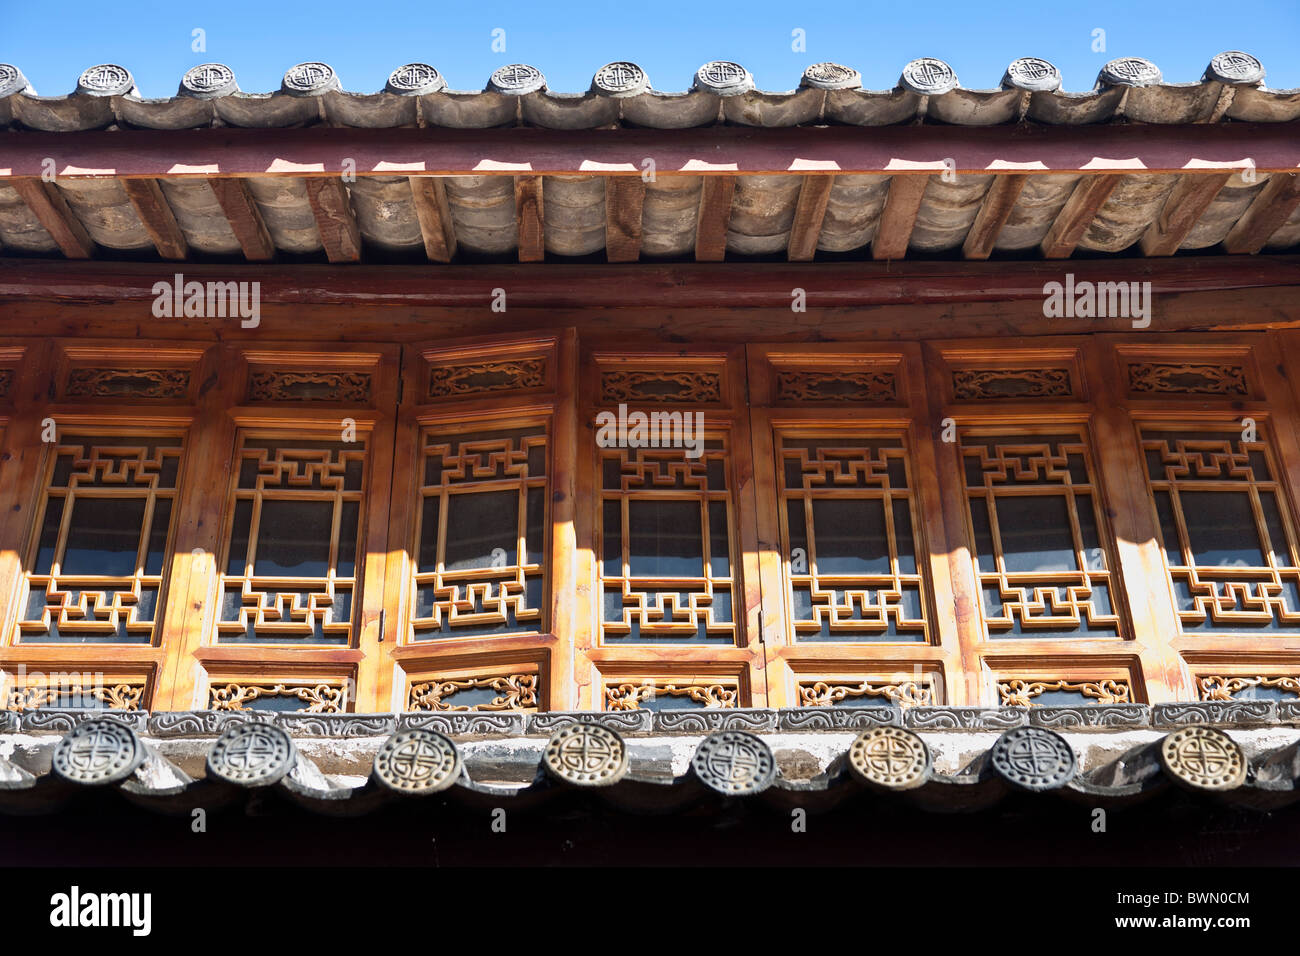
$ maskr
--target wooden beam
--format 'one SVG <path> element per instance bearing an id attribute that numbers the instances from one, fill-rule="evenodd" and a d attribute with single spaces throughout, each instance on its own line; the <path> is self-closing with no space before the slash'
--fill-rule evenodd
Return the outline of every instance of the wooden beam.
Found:
<path id="1" fill-rule="evenodd" d="M 1042 255 L 1048 259 L 1060 259 L 1070 257 L 1084 232 L 1120 180 L 1118 175 L 1084 176 L 1077 185 L 1040 244 Z"/>
<path id="2" fill-rule="evenodd" d="M 340 178 L 305 178 L 307 194 L 328 259 L 331 263 L 360 261 L 361 252 L 360 235 L 344 184 Z"/>
<path id="3" fill-rule="evenodd" d="M 515 203 L 518 228 L 518 257 L 520 262 L 540 262 L 545 260 L 543 180 L 541 176 L 517 176 L 514 180 Z"/>
<path id="4" fill-rule="evenodd" d="M 1174 187 L 1157 217 L 1148 228 L 1140 242 L 1141 253 L 1148 256 L 1172 256 L 1233 174 L 1225 172 L 1208 175 L 1184 175 Z"/>
<path id="5" fill-rule="evenodd" d="M 791 287 L 807 288 L 810 308 L 1029 300 L 1041 303 L 1044 282 L 1060 280 L 1059 263 L 1020 260 L 996 262 L 856 262 L 805 264 L 774 262 L 707 264 L 556 264 L 545 269 L 516 265 L 451 266 L 433 271 L 424 266 L 377 266 L 345 271 L 325 265 L 300 265 L 285 269 L 260 266 L 190 264 L 186 278 L 260 282 L 263 303 L 316 304 L 361 311 L 392 307 L 485 308 L 490 288 L 504 286 L 511 290 L 511 307 L 639 310 L 785 307 L 788 314 Z M 1070 264 L 1077 281 L 1150 282 L 1156 294 L 1300 286 L 1300 256 L 1215 256 L 1087 260 Z M 0 298 L 37 300 L 55 304 L 73 301 L 152 301 L 157 264 L 122 262 L 73 263 L 60 260 L 0 259 Z M 1073 320 L 1080 331 L 1089 329 L 1087 320 Z"/>
<path id="6" fill-rule="evenodd" d="M 248 261 L 255 262 L 271 261 L 275 256 L 276 250 L 259 208 L 244 180 L 235 178 L 213 178 L 208 181 L 225 216 Z"/>
<path id="7" fill-rule="evenodd" d="M 1243 215 L 1229 232 L 1223 242 L 1224 250 L 1230 253 L 1256 254 L 1261 250 L 1269 238 L 1290 216 L 1300 203 L 1300 174 L 1278 174 L 1274 173 Z"/>
<path id="8" fill-rule="evenodd" d="M 131 204 L 159 254 L 164 259 L 178 261 L 188 258 L 189 250 L 188 243 L 177 223 L 174 215 L 157 181 L 153 179 L 122 178 L 120 182 Z"/>
<path id="9" fill-rule="evenodd" d="M 996 175 L 985 196 L 975 219 L 962 246 L 963 258 L 977 260 L 987 259 L 993 250 L 999 235 L 1019 197 L 1028 177 L 1022 174 Z"/>
<path id="10" fill-rule="evenodd" d="M 451 261 L 455 254 L 457 241 L 444 183 L 440 177 L 414 176 L 409 178 L 413 201 L 422 234 L 427 257 L 431 261 L 446 263 Z"/>
<path id="11" fill-rule="evenodd" d="M 71 210 L 55 184 L 46 182 L 38 178 L 18 178 L 10 180 L 10 184 L 42 225 L 58 245 L 64 256 L 70 259 L 90 259 L 94 256 L 95 245 L 84 227 Z"/>
<path id="12" fill-rule="evenodd" d="M 1300 140 L 1287 123 L 1229 123 L 1225 124 L 1151 124 L 1026 127 L 1014 124 L 979 127 L 934 125 L 861 128 L 845 126 L 783 128 L 709 127 L 677 130 L 623 129 L 590 131 L 501 128 L 475 130 L 400 128 L 372 129 L 325 127 L 278 129 L 115 130 L 56 133 L 30 132 L 8 137 L 0 161 L 0 177 L 41 175 L 43 158 L 60 156 L 60 179 L 111 175 L 177 178 L 250 175 L 336 177 L 343 173 L 342 158 L 354 158 L 357 175 L 519 175 L 590 174 L 594 168 L 636 174 L 646 156 L 655 157 L 657 175 L 821 173 L 893 173 L 901 169 L 943 173 L 942 156 L 955 157 L 957 174 L 980 174 L 1028 166 L 1034 173 L 1188 173 L 1241 169 L 1248 154 L 1259 172 L 1289 172 L 1300 168 Z"/>
<path id="13" fill-rule="evenodd" d="M 697 217 L 695 256 L 696 262 L 720 262 L 725 259 L 726 241 L 730 218 L 732 201 L 736 184 L 736 177 L 731 175 L 713 175 L 704 177 Z"/>
<path id="14" fill-rule="evenodd" d="M 803 178 L 788 243 L 787 254 L 789 261 L 810 261 L 814 258 L 828 202 L 829 194 L 834 181 L 834 175 L 811 174 Z"/>
<path id="15" fill-rule="evenodd" d="M 872 258 L 876 260 L 897 260 L 905 257 L 922 199 L 929 180 L 927 175 L 912 174 L 892 176 L 889 191 L 871 247 Z"/>
<path id="16" fill-rule="evenodd" d="M 640 176 L 610 176 L 605 179 L 606 237 L 606 256 L 609 263 L 636 262 L 640 256 L 642 228 L 642 213 L 646 186 Z"/>

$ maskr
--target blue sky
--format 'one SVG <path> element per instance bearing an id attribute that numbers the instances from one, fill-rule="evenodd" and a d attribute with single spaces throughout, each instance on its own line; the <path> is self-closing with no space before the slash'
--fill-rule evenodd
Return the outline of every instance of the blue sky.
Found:
<path id="1" fill-rule="evenodd" d="M 347 90 L 377 91 L 394 68 L 412 60 L 432 63 L 455 89 L 480 89 L 496 67 L 522 61 L 543 69 L 552 90 L 583 91 L 597 68 L 612 59 L 630 59 L 643 66 L 658 90 L 686 90 L 697 67 L 709 59 L 735 59 L 749 68 L 761 89 L 793 89 L 806 65 L 827 59 L 856 67 L 869 88 L 892 88 L 905 62 L 920 55 L 948 60 L 967 88 L 995 87 L 1008 61 L 1027 55 L 1046 57 L 1062 70 L 1066 90 L 1090 89 L 1100 66 L 1110 58 L 1138 55 L 1155 61 L 1170 82 L 1196 81 L 1214 53 L 1242 49 L 1261 59 L 1273 88 L 1300 87 L 1300 0 L 1259 0 L 1227 4 L 1205 0 L 1109 0 L 992 4 L 965 2 L 798 2 L 769 0 L 641 3 L 388 0 L 308 3 L 226 0 L 220 3 L 65 1 L 56 4 L 0 0 L 0 61 L 18 65 L 41 94 L 69 93 L 84 67 L 112 61 L 130 68 L 145 96 L 172 96 L 185 70 L 211 60 L 232 66 L 241 88 L 252 93 L 277 90 L 283 71 L 300 61 L 318 59 L 333 65 Z M 506 51 L 492 51 L 492 30 L 505 29 Z M 192 51 L 192 30 L 205 30 L 206 52 Z M 792 51 L 792 30 L 804 30 L 806 51 Z M 1094 52 L 1093 30 L 1105 30 L 1105 52 Z"/>

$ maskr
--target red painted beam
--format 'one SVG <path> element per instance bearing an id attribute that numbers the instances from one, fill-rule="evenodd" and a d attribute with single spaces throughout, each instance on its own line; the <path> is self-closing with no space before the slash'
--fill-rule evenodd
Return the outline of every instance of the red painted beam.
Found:
<path id="1" fill-rule="evenodd" d="M 1300 136 L 1295 123 L 1231 124 L 1081 126 L 930 126 L 763 129 L 734 127 L 675 130 L 626 129 L 575 131 L 528 129 L 451 130 L 314 128 L 277 130 L 214 129 L 167 131 L 124 130 L 71 133 L 9 132 L 0 155 L 0 177 L 41 175 L 43 158 L 54 157 L 58 176 L 160 176 L 341 175 L 345 158 L 355 161 L 356 174 L 552 174 L 593 173 L 641 175 L 645 159 L 654 159 L 656 175 L 791 173 L 942 173 L 947 159 L 958 173 L 1165 172 L 1211 172 L 1253 165 L 1259 172 L 1300 170 Z"/>
<path id="2" fill-rule="evenodd" d="M 265 266 L 0 259 L 0 299 L 36 299 L 46 301 L 153 301 L 153 283 L 172 283 L 174 272 L 183 272 L 186 281 L 259 281 L 261 302 L 338 305 L 370 309 L 386 306 L 489 307 L 494 288 L 506 289 L 510 308 L 649 308 L 664 309 L 789 307 L 791 288 L 805 288 L 809 307 L 848 307 L 895 304 L 997 301 L 1044 298 L 1043 286 L 1073 273 L 1076 282 L 1151 282 L 1153 294 L 1300 285 L 1300 256 L 1219 256 L 1055 262 L 960 262 L 734 263 L 530 265 L 333 267 L 325 265 Z"/>

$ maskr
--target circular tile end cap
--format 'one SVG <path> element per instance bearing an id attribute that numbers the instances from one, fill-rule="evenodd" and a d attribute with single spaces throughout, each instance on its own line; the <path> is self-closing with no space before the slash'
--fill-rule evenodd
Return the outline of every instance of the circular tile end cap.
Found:
<path id="1" fill-rule="evenodd" d="M 185 73 L 181 81 L 178 95 L 201 99 L 211 99 L 238 92 L 238 86 L 232 69 L 221 63 L 206 63 L 192 68 Z"/>
<path id="2" fill-rule="evenodd" d="M 274 785 L 291 770 L 296 759 L 296 752 L 290 736 L 278 726 L 257 722 L 245 722 L 227 728 L 214 743 L 207 757 L 207 771 L 209 775 L 226 782 L 245 787 L 260 787 Z"/>
<path id="3" fill-rule="evenodd" d="M 754 88 L 753 78 L 747 69 L 737 63 L 730 61 L 711 61 L 698 68 L 693 84 L 695 88 L 719 96 L 731 96 L 743 94 L 750 91 Z"/>
<path id="4" fill-rule="evenodd" d="M 328 64 L 317 61 L 309 61 L 294 65 L 283 75 L 281 91 L 292 96 L 316 96 L 340 88 L 340 81 L 336 73 Z"/>
<path id="5" fill-rule="evenodd" d="M 1023 57 L 1015 60 L 1007 67 L 1001 84 L 1003 88 L 1012 88 L 1036 92 L 1053 92 L 1061 89 L 1062 79 L 1060 72 L 1055 65 L 1045 59 L 1034 57 Z"/>
<path id="6" fill-rule="evenodd" d="M 540 91 L 545 88 L 546 82 L 543 73 L 535 67 L 525 64 L 509 64 L 498 69 L 492 73 L 488 83 L 488 90 L 506 95 L 521 96 Z"/>
<path id="7" fill-rule="evenodd" d="M 387 739 L 375 756 L 372 775 L 379 784 L 392 791 L 410 795 L 434 794 L 452 786 L 461 775 L 462 763 L 458 749 L 450 739 L 437 732 L 422 728 L 397 732 Z"/>
<path id="8" fill-rule="evenodd" d="M 848 761 L 850 770 L 857 779 L 872 787 L 888 790 L 910 790 L 923 785 L 929 780 L 932 768 L 931 755 L 923 740 L 913 732 L 897 727 L 878 727 L 864 732 L 855 739 L 849 750 Z"/>
<path id="9" fill-rule="evenodd" d="M 699 745 L 691 761 L 692 771 L 703 784 L 718 793 L 728 796 L 755 795 L 765 790 L 775 781 L 776 769 L 774 756 L 766 743 L 755 735 L 742 731 L 720 731 L 709 734 Z"/>
<path id="10" fill-rule="evenodd" d="M 1264 68 L 1258 59 L 1245 52 L 1233 50 L 1223 52 L 1213 57 L 1205 72 L 1205 79 L 1214 80 L 1229 84 L 1255 85 L 1261 83 L 1265 76 Z"/>
<path id="11" fill-rule="evenodd" d="M 446 81 L 437 69 L 426 63 L 408 63 L 394 70 L 388 78 L 385 89 L 391 93 L 407 96 L 433 94 L 446 88 Z"/>
<path id="12" fill-rule="evenodd" d="M 1213 728 L 1192 726 L 1168 735 L 1161 741 L 1160 750 L 1161 763 L 1167 772 L 1179 782 L 1196 789 L 1216 791 L 1235 789 L 1245 782 L 1248 764 L 1244 754 L 1238 744 L 1226 734 Z"/>
<path id="13" fill-rule="evenodd" d="M 1162 83 L 1162 73 L 1152 61 L 1137 57 L 1114 59 L 1103 66 L 1098 76 L 1098 83 L 1106 85 L 1119 85 L 1135 87 L 1144 87 Z"/>
<path id="14" fill-rule="evenodd" d="M 636 64 L 629 61 L 614 61 L 604 65 L 595 73 L 590 87 L 592 91 L 605 96 L 620 98 L 636 96 L 647 91 L 651 87 L 646 72 Z"/>
<path id="15" fill-rule="evenodd" d="M 81 723 L 61 739 L 55 748 L 52 758 L 52 769 L 57 776 L 69 782 L 85 785 L 106 785 L 120 782 L 130 777 L 145 759 L 145 749 L 134 729 L 116 720 L 105 718 L 96 718 Z"/>
<path id="16" fill-rule="evenodd" d="M 559 781 L 578 786 L 607 786 L 618 782 L 628 771 L 629 757 L 626 745 L 619 734 L 603 726 L 592 723 L 574 722 L 561 727 L 549 739 L 543 754 L 543 764 L 548 774 Z"/>
<path id="17" fill-rule="evenodd" d="M 31 92 L 30 85 L 25 76 L 19 68 L 10 64 L 0 63 L 0 99 L 21 92 Z"/>
<path id="18" fill-rule="evenodd" d="M 831 62 L 823 62 L 811 65 L 805 70 L 801 79 L 801 86 L 826 90 L 861 89 L 861 76 L 858 71 L 850 67 Z"/>
<path id="19" fill-rule="evenodd" d="M 135 82 L 129 70 L 117 64 L 98 64 L 87 69 L 79 76 L 76 93 L 94 96 L 120 96 L 135 92 Z"/>
<path id="20" fill-rule="evenodd" d="M 1077 763 L 1073 750 L 1065 739 L 1054 732 L 1039 727 L 1021 727 L 1003 733 L 994 744 L 991 753 L 991 762 L 994 769 L 1004 780 L 1022 789 L 1033 791 L 1056 789 L 1068 783 L 1076 773 Z"/>
<path id="21" fill-rule="evenodd" d="M 920 95 L 941 95 L 958 87 L 958 79 L 952 67 L 945 62 L 936 58 L 924 57 L 910 61 L 904 68 L 900 77 L 900 85 L 909 90 Z"/>

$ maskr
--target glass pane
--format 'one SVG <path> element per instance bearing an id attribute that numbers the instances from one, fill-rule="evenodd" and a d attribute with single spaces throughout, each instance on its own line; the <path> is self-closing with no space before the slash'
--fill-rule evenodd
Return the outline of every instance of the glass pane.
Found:
<path id="1" fill-rule="evenodd" d="M 504 560 L 498 552 L 496 564 L 503 566 L 514 566 L 517 562 L 519 528 L 518 523 L 519 495 L 514 490 L 450 495 L 449 500 L 445 552 L 445 566 L 447 570 L 456 570 L 492 567 L 494 562 L 493 551 L 504 551 Z"/>
<path id="2" fill-rule="evenodd" d="M 258 576 L 327 577 L 329 570 L 330 539 L 332 530 L 333 506 L 330 502 L 263 500 L 253 573 Z"/>
<path id="3" fill-rule="evenodd" d="M 1261 547 L 1249 496 L 1243 492 L 1212 492 L 1184 491 L 1179 494 L 1194 561 L 1199 566 L 1246 567 L 1268 566 Z"/>
<path id="4" fill-rule="evenodd" d="M 700 504 L 692 501 L 654 500 L 632 500 L 629 504 L 630 572 L 632 576 L 651 577 L 699 577 L 703 575 Z"/>
<path id="5" fill-rule="evenodd" d="M 1038 496 L 999 497 L 996 504 L 1000 536 L 1007 573 L 1072 571 L 1078 569 L 1066 502 L 1062 495 Z"/>
<path id="6" fill-rule="evenodd" d="M 883 501 L 876 499 L 821 499 L 813 500 L 813 534 L 816 552 L 816 571 L 822 575 L 891 574 L 890 557 L 885 527 Z"/>
<path id="7" fill-rule="evenodd" d="M 73 510 L 67 543 L 61 569 L 64 575 L 92 575 L 129 576 L 134 575 L 146 504 L 145 500 L 118 498 L 109 499 L 79 498 L 73 500 Z"/>

